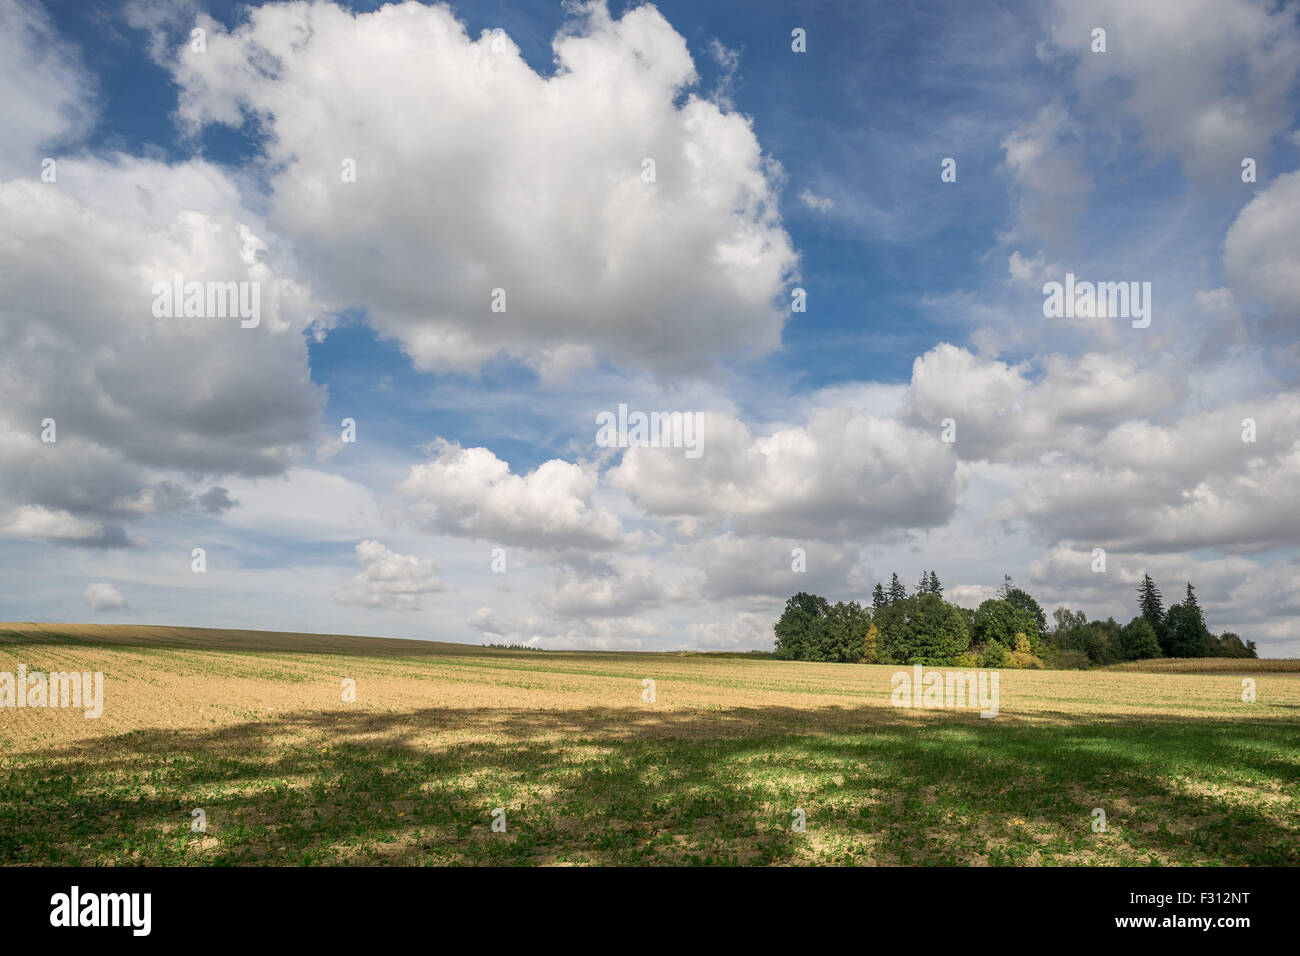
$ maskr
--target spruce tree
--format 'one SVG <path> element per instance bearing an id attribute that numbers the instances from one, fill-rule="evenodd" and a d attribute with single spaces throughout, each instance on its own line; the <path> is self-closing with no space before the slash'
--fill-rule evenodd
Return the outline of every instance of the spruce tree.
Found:
<path id="1" fill-rule="evenodd" d="M 888 592 L 888 599 L 889 603 L 905 600 L 907 597 L 906 589 L 896 573 L 892 573 L 891 582 Z"/>
<path id="2" fill-rule="evenodd" d="M 1140 614 L 1142 618 L 1152 625 L 1158 635 L 1162 628 L 1165 616 L 1162 601 L 1162 595 L 1155 583 L 1148 574 L 1144 574 L 1142 583 L 1138 586 Z"/>
<path id="3" fill-rule="evenodd" d="M 885 605 L 887 601 L 882 585 L 877 581 L 872 593 L 872 604 L 873 610 L 878 610 Z"/>
<path id="4" fill-rule="evenodd" d="M 930 593 L 929 588 L 929 578 L 927 573 L 923 570 L 920 575 L 916 591 L 918 595 Z"/>
<path id="5" fill-rule="evenodd" d="M 929 593 L 938 595 L 942 595 L 944 589 L 943 588 L 939 580 L 935 571 L 931 569 L 929 576 Z"/>

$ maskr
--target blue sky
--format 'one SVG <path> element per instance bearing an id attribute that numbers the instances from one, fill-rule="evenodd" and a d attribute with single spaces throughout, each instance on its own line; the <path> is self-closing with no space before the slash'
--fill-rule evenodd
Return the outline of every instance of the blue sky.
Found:
<path id="1" fill-rule="evenodd" d="M 210 624 L 625 649 L 766 647 L 778 608 L 797 589 L 863 600 L 876 580 L 936 568 L 951 598 L 973 607 L 1011 574 L 1045 603 L 1128 620 L 1135 580 L 1149 570 L 1172 597 L 1194 580 L 1215 630 L 1234 629 L 1272 654 L 1300 651 L 1295 479 L 1300 476 L 1300 215 L 1296 5 L 1213 0 L 1184 3 L 757 4 L 477 3 L 449 7 L 128 2 L 118 6 L 1 3 L 10 102 L 0 172 L 13 267 L 5 281 L 0 556 L 16 586 L 0 597 L 0 618 Z M 262 283 L 265 321 L 251 331 L 204 318 L 167 326 L 149 318 L 147 287 L 182 270 L 191 278 Z M 1066 322 L 1043 317 L 1044 284 L 1069 273 L 1087 281 L 1152 283 L 1151 327 L 1104 315 Z M 595 415 L 619 406 L 702 415 L 705 454 L 597 445 Z M 485 308 L 498 284 L 511 296 L 503 315 Z M 58 419 L 59 441 L 38 440 L 45 415 Z M 637 178 L 646 155 L 658 162 L 656 183 Z M 357 442 L 338 442 L 343 418 L 356 420 Z M 57 181 L 40 182 L 45 157 L 58 160 Z M 204 547 L 209 570 L 191 571 L 192 548 Z M 956 159 L 956 182 L 940 181 L 943 158 Z M 793 289 L 806 290 L 807 312 L 790 311 Z M 791 570 L 793 549 L 807 552 L 808 572 Z M 508 555 L 504 574 L 489 567 L 494 547 Z M 357 182 L 337 175 L 351 157 Z"/>

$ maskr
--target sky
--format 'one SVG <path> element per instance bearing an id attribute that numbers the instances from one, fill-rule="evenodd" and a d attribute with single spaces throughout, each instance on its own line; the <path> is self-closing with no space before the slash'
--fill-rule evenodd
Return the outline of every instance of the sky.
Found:
<path id="1" fill-rule="evenodd" d="M 1144 572 L 1175 602 L 1192 581 L 1211 628 L 1257 641 L 1261 656 L 1300 655 L 1300 4 L 1246 0 L 1062 0 L 1056 3 L 296 3 L 0 1 L 0 597 L 0 619 L 165 624 L 343 633 L 578 649 L 770 650 L 774 619 L 795 591 L 866 602 L 875 582 L 935 569 L 950 600 L 974 608 L 1010 576 L 1043 604 L 1129 621 Z M 694 443 L 601 435 L 619 409 L 678 414 Z M 1131 300 L 1053 313 L 1050 284 L 1121 283 Z M 233 282 L 247 308 L 221 315 L 204 295 Z"/>

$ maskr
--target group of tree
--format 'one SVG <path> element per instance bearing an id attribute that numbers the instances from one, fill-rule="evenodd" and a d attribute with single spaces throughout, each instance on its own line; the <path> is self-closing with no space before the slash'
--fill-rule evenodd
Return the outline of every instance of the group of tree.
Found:
<path id="1" fill-rule="evenodd" d="M 1255 658 L 1257 654 L 1255 641 L 1244 641 L 1232 631 L 1215 636 L 1207 626 L 1192 584 L 1187 582 L 1184 600 L 1165 609 L 1161 592 L 1150 576 L 1145 574 L 1138 588 L 1139 615 L 1122 628 L 1113 618 L 1088 622 L 1083 613 L 1060 608 L 1053 613 L 1056 624 L 1050 638 L 1057 652 L 1055 658 L 1061 666 L 1104 665 L 1129 660 L 1159 657 L 1188 658 L 1192 657 Z"/>
<path id="2" fill-rule="evenodd" d="M 788 599 L 785 609 L 775 626 L 777 656 L 787 659 L 827 662 L 865 662 L 875 660 L 875 630 L 870 612 L 855 601 L 831 605 L 825 598 L 804 592 L 800 592 Z"/>
<path id="3" fill-rule="evenodd" d="M 972 610 L 946 601 L 936 572 L 923 572 L 915 589 L 910 595 L 895 572 L 888 585 L 875 584 L 869 609 L 854 601 L 831 604 L 821 596 L 801 592 L 791 597 L 775 627 L 775 655 L 792 660 L 998 667 L 1085 667 L 1158 657 L 1257 657 L 1255 643 L 1228 631 L 1216 637 L 1208 630 L 1190 582 L 1183 602 L 1165 610 L 1156 584 L 1145 574 L 1139 589 L 1139 615 L 1122 627 L 1113 619 L 1088 621 L 1086 614 L 1061 607 L 1052 612 L 1054 627 L 1049 629 L 1044 611 L 1036 600 L 1007 576 L 997 594 Z"/>

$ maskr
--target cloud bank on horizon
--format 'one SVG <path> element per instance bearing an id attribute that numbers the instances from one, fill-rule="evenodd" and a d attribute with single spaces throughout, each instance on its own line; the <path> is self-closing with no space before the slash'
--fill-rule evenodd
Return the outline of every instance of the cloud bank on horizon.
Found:
<path id="1" fill-rule="evenodd" d="M 874 581 L 936 568 L 951 597 L 973 607 L 1010 574 L 1044 604 L 1129 619 L 1143 572 L 1174 594 L 1194 581 L 1211 627 L 1258 641 L 1261 657 L 1300 654 L 1300 6 L 1246 0 L 938 5 L 798 14 L 761 4 L 742 21 L 691 3 L 519 5 L 499 23 L 469 5 L 128 2 L 108 17 L 58 5 L 0 0 L 0 250 L 0 620 L 95 620 L 320 631 L 609 649 L 767 649 L 778 610 L 799 589 L 865 601 Z M 1045 307 L 1053 282 L 1069 292 L 1067 313 Z"/>

